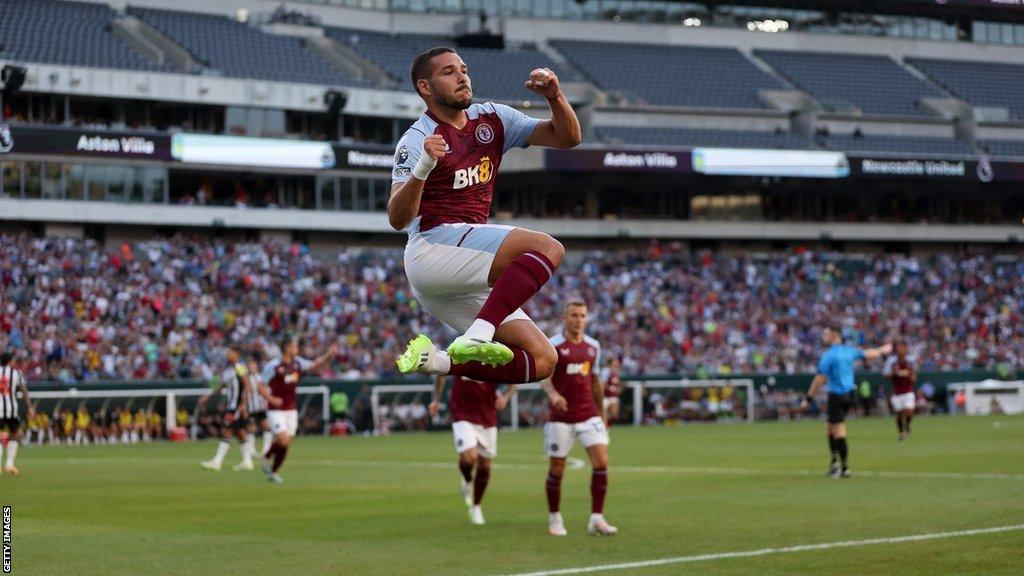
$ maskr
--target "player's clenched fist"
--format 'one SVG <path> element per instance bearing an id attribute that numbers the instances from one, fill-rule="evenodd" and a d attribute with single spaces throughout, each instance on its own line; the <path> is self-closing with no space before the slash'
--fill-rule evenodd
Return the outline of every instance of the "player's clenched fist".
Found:
<path id="1" fill-rule="evenodd" d="M 560 93 L 560 87 L 557 75 L 551 70 L 547 68 L 539 68 L 532 71 L 529 80 L 524 84 L 527 88 L 541 95 L 550 100 L 558 97 Z"/>
<path id="2" fill-rule="evenodd" d="M 423 151 L 416 165 L 412 170 L 412 174 L 415 178 L 425 181 L 439 160 L 444 156 L 447 144 L 442 136 L 438 134 L 432 134 L 424 139 L 423 144 Z"/>
<path id="3" fill-rule="evenodd" d="M 424 152 L 433 159 L 438 160 L 442 158 L 445 152 L 445 148 L 447 144 L 444 139 L 440 134 L 432 134 L 424 139 L 423 148 Z"/>

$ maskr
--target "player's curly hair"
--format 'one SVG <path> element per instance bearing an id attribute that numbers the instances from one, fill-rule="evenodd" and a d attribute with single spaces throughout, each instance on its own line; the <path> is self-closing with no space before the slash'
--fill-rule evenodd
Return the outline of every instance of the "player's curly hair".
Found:
<path id="1" fill-rule="evenodd" d="M 429 65 L 432 58 L 439 55 L 449 53 L 457 53 L 452 47 L 440 46 L 432 48 L 417 55 L 412 63 L 410 73 L 413 86 L 417 93 L 420 93 L 417 84 L 418 80 L 429 78 L 432 71 Z"/>

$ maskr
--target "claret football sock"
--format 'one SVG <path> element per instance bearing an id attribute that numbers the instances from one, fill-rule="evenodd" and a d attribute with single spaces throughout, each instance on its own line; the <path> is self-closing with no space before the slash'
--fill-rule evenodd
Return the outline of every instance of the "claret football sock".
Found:
<path id="1" fill-rule="evenodd" d="M 477 318 L 467 335 L 486 340 L 493 340 L 494 328 L 500 325 L 507 317 L 524 304 L 546 284 L 551 277 L 556 267 L 543 253 L 536 251 L 528 251 L 513 260 L 497 279 Z M 481 321 L 490 325 L 489 335 L 486 326 Z"/>
<path id="2" fill-rule="evenodd" d="M 512 361 L 502 366 L 491 366 L 476 362 L 469 362 L 462 364 L 452 364 L 451 369 L 451 374 L 475 380 L 498 384 L 516 384 L 529 383 L 536 380 L 536 363 L 532 355 L 519 348 L 511 348 L 513 355 Z"/>

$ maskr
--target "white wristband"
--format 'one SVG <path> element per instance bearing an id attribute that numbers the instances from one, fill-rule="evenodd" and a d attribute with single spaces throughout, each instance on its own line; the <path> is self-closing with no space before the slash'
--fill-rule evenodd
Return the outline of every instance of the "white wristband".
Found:
<path id="1" fill-rule="evenodd" d="M 437 163 L 437 159 L 433 158 L 424 152 L 420 157 L 416 165 L 412 171 L 412 175 L 418 179 L 425 181 Z"/>

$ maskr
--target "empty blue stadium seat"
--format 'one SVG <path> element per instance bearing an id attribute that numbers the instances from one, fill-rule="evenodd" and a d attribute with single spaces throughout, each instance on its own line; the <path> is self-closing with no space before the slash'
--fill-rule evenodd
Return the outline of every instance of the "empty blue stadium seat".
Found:
<path id="1" fill-rule="evenodd" d="M 893 136 L 871 136 L 832 135 L 819 137 L 818 142 L 824 147 L 832 150 L 857 153 L 921 154 L 926 155 L 962 156 L 977 156 L 977 152 L 968 143 L 958 140 L 945 138 L 927 137 Z"/>
<path id="2" fill-rule="evenodd" d="M 327 30 L 330 37 L 356 51 L 385 70 L 399 89 L 411 91 L 410 67 L 415 55 L 437 46 L 449 46 L 455 48 L 468 66 L 475 94 L 480 98 L 509 101 L 542 100 L 539 96 L 525 89 L 523 85 L 532 69 L 546 67 L 556 70 L 562 83 L 579 80 L 570 71 L 557 66 L 547 55 L 529 46 L 510 46 L 503 49 L 493 49 L 457 47 L 452 39 L 441 36 L 410 34 L 391 35 L 382 33 L 333 28 Z"/>
<path id="3" fill-rule="evenodd" d="M 982 149 L 995 156 L 1003 156 L 1024 157 L 1024 140 L 981 140 L 977 143 Z"/>
<path id="4" fill-rule="evenodd" d="M 223 16 L 134 7 L 129 7 L 128 11 L 155 28 L 188 51 L 201 63 L 227 76 L 326 85 L 349 85 L 363 83 L 329 66 L 321 57 L 306 48 L 302 38 L 270 34 Z"/>
<path id="5" fill-rule="evenodd" d="M 111 23 L 116 17 L 116 13 L 106 5 L 54 0 L 0 0 L 0 43 L 4 44 L 3 58 L 9 60 L 94 67 L 131 69 L 149 71 L 176 71 L 172 65 L 154 63 L 135 51 L 111 32 Z"/>
<path id="6" fill-rule="evenodd" d="M 631 101 L 656 105 L 738 109 L 764 109 L 769 107 L 757 97 L 760 90 L 787 90 L 782 82 L 757 67 L 737 50 L 730 48 L 697 47 L 559 40 L 553 40 L 550 44 L 565 56 L 598 87 L 615 93 Z"/>
<path id="7" fill-rule="evenodd" d="M 674 128 L 622 127 L 595 127 L 599 139 L 610 144 L 650 145 L 658 146 L 750 148 L 773 149 L 809 149 L 813 147 L 810 141 L 801 135 L 784 132 L 778 133 L 774 132 L 708 129 Z"/>
<path id="8" fill-rule="evenodd" d="M 881 56 L 850 54 L 764 50 L 755 50 L 754 54 L 767 62 L 797 86 L 829 109 L 841 109 L 854 107 L 866 114 L 916 116 L 932 116 L 936 115 L 921 103 L 921 99 L 927 97 L 943 97 L 942 92 L 910 73 L 889 57 Z"/>
<path id="9" fill-rule="evenodd" d="M 1008 109 L 1012 120 L 1024 121 L 1024 65 L 1020 65 L 986 62 L 957 61 L 917 58 L 908 58 L 907 62 L 926 74 L 951 93 L 977 107 L 1004 107 Z"/>

